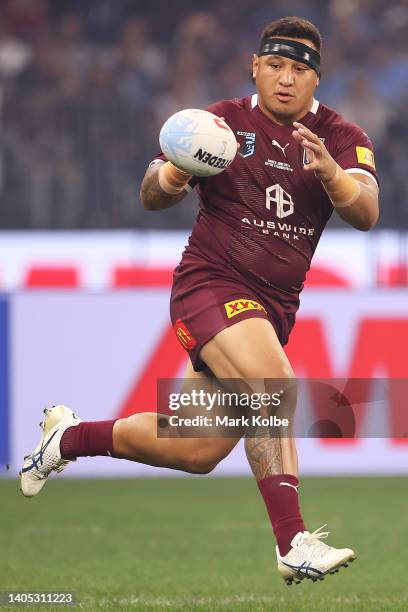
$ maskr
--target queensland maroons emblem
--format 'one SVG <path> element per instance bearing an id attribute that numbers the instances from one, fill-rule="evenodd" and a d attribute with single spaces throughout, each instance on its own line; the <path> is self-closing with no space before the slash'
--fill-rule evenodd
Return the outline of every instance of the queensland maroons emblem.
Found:
<path id="1" fill-rule="evenodd" d="M 251 156 L 255 153 L 255 144 L 256 134 L 253 132 L 237 131 L 237 139 L 241 146 L 238 152 L 240 156 L 245 158 Z"/>

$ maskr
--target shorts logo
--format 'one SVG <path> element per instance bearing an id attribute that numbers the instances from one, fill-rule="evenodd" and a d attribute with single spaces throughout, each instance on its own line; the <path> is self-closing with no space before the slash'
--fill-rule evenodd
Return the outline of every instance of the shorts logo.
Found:
<path id="1" fill-rule="evenodd" d="M 365 164 L 375 169 L 375 165 L 374 154 L 371 150 L 365 147 L 360 146 L 356 146 L 356 151 L 358 163 L 360 163 Z"/>
<path id="2" fill-rule="evenodd" d="M 256 133 L 250 132 L 241 131 L 237 131 L 237 136 L 244 136 L 244 143 L 240 142 L 241 146 L 238 152 L 241 157 L 245 158 L 251 156 L 255 153 L 255 145 Z"/>
<path id="3" fill-rule="evenodd" d="M 260 310 L 266 313 L 265 309 L 262 305 L 255 301 L 244 298 L 240 299 L 231 301 L 224 304 L 226 312 L 228 318 L 231 318 L 237 315 L 247 311 L 254 310 Z"/>
<path id="4" fill-rule="evenodd" d="M 196 340 L 189 331 L 185 324 L 178 318 L 174 326 L 174 330 L 179 341 L 183 347 L 187 350 L 191 350 L 196 344 Z"/>

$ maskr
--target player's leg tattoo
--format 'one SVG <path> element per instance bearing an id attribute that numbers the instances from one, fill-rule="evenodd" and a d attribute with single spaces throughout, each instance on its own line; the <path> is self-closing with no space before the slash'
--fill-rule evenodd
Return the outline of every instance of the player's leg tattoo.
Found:
<path id="1" fill-rule="evenodd" d="M 283 465 L 281 439 L 280 437 L 272 437 L 268 427 L 258 427 L 254 433 L 254 437 L 249 437 L 245 439 L 245 449 L 247 458 L 253 473 L 258 482 L 267 476 L 279 474 L 283 474 Z"/>
<path id="2" fill-rule="evenodd" d="M 263 391 L 267 391 L 270 396 L 279 389 L 280 397 L 280 404 L 274 408 L 270 406 L 261 408 L 262 416 L 271 418 L 276 416 L 281 419 L 285 418 L 288 422 L 288 426 L 263 426 L 253 427 L 247 434 L 245 441 L 246 456 L 257 482 L 267 477 L 287 473 L 297 476 L 297 459 L 296 444 L 293 434 L 293 424 L 297 398 L 297 382 L 292 378 L 285 379 L 264 379 L 263 383 L 264 387 Z"/>

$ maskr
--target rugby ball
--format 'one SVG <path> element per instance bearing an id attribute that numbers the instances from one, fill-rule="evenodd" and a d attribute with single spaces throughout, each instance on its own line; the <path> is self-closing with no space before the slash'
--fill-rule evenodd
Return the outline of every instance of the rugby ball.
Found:
<path id="1" fill-rule="evenodd" d="M 212 176 L 220 173 L 232 163 L 237 152 L 238 145 L 234 133 L 223 119 L 207 111 L 198 109 L 185 109 L 171 116 L 164 124 L 160 132 L 159 138 L 161 149 L 167 159 L 180 169 L 194 176 L 205 177 Z"/>

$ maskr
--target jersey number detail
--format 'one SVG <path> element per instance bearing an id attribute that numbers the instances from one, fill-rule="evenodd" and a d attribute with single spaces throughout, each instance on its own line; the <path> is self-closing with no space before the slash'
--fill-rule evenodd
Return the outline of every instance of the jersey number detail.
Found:
<path id="1" fill-rule="evenodd" d="M 283 218 L 293 214 L 294 210 L 294 204 L 291 195 L 284 190 L 279 184 L 274 184 L 276 185 L 271 186 L 266 189 L 266 208 L 271 211 L 271 205 L 276 203 L 276 214 L 278 218 Z"/>

